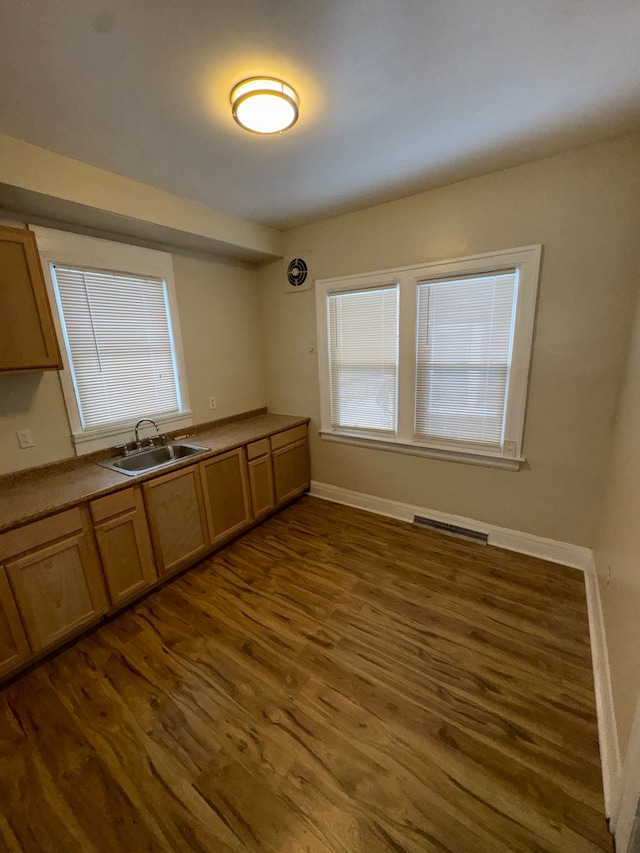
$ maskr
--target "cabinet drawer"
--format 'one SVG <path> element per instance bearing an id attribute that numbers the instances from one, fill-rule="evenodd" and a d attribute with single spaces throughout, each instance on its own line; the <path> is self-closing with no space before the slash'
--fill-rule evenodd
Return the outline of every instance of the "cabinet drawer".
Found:
<path id="1" fill-rule="evenodd" d="M 293 443 L 302 439 L 306 439 L 307 435 L 307 425 L 305 424 L 300 426 L 289 429 L 271 436 L 271 445 L 272 451 Z"/>
<path id="2" fill-rule="evenodd" d="M 130 487 L 104 497 L 96 499 L 90 502 L 90 509 L 93 521 L 97 523 L 127 511 L 135 508 L 136 504 L 134 487 Z"/>
<path id="3" fill-rule="evenodd" d="M 266 455 L 270 452 L 270 446 L 268 437 L 260 440 L 252 442 L 247 445 L 247 451 L 248 459 L 251 460 Z"/>
<path id="4" fill-rule="evenodd" d="M 39 547 L 56 539 L 81 530 L 83 526 L 82 514 L 78 506 L 45 519 L 31 523 L 0 535 L 0 562 L 7 559 Z"/>

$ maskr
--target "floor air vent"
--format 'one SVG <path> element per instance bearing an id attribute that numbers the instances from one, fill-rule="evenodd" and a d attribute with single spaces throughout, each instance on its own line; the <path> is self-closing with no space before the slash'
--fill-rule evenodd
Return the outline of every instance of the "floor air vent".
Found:
<path id="1" fill-rule="evenodd" d="M 484 544 L 488 543 L 488 534 L 447 523 L 419 516 L 414 516 L 413 525 L 430 529 L 455 537 Z"/>

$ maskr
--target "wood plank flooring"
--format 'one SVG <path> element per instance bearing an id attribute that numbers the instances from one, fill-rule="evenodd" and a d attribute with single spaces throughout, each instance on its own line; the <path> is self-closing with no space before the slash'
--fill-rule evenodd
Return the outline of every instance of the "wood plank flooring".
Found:
<path id="1" fill-rule="evenodd" d="M 0 691 L 0 848 L 9 851 L 171 851 L 297 853 L 557 853 L 590 853 L 613 850 L 604 820 L 584 585 L 580 572 L 489 547 L 460 541 L 394 521 L 307 497 L 56 657 Z"/>

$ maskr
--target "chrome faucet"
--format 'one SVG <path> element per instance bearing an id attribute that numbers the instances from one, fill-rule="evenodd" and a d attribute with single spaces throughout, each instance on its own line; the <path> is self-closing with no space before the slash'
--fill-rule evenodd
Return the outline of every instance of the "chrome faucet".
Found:
<path id="1" fill-rule="evenodd" d="M 142 449 L 142 444 L 139 438 L 139 428 L 142 423 L 147 422 L 151 423 L 155 427 L 157 436 L 161 440 L 162 444 L 165 444 L 166 440 L 164 436 L 160 432 L 159 428 L 156 422 L 149 418 L 143 418 L 136 423 L 135 430 L 135 445 L 137 449 Z M 153 437 L 149 437 L 149 442 L 150 446 L 153 446 Z"/>

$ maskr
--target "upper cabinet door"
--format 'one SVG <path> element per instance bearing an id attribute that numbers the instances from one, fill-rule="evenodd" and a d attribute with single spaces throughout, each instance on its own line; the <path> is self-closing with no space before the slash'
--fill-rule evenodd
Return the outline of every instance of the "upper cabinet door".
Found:
<path id="1" fill-rule="evenodd" d="M 0 372 L 14 371 L 62 369 L 61 359 L 34 234 L 28 230 L 0 227 Z"/>

